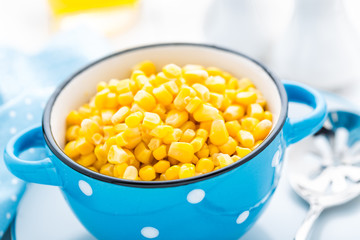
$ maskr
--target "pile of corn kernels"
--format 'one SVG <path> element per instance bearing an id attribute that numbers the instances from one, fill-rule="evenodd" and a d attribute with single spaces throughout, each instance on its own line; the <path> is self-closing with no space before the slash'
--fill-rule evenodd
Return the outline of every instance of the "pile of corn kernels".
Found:
<path id="1" fill-rule="evenodd" d="M 266 110 L 266 101 L 260 92 L 248 78 L 239 79 L 215 67 L 204 68 L 198 65 L 187 65 L 182 68 L 174 64 L 167 64 L 157 74 L 155 65 L 149 61 L 143 61 L 133 68 L 130 78 L 121 80 L 113 79 L 108 82 L 100 82 L 97 86 L 97 93 L 88 103 L 70 112 L 67 118 L 66 144 L 64 150 L 67 155 L 79 164 L 95 172 L 123 179 L 148 181 L 181 179 L 208 173 L 227 166 L 239 160 L 256 148 L 267 137 L 272 127 L 272 113 Z"/>

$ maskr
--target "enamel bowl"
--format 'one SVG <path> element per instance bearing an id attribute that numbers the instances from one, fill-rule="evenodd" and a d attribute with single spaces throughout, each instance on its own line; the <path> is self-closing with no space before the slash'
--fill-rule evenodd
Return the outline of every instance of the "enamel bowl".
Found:
<path id="1" fill-rule="evenodd" d="M 101 59 L 84 68 L 62 84 L 51 97 L 44 111 L 42 126 L 35 127 L 18 134 L 8 143 L 5 153 L 5 162 L 12 173 L 23 180 L 30 182 L 59 186 L 68 204 L 80 221 L 96 238 L 109 240 L 116 239 L 238 239 L 253 225 L 263 211 L 276 188 L 281 172 L 282 161 L 286 147 L 314 133 L 321 127 L 326 116 L 326 107 L 324 99 L 315 91 L 301 84 L 290 82 L 281 82 L 262 65 L 250 58 L 234 51 L 208 45 L 176 43 L 144 46 L 116 53 Z M 241 160 L 224 168 L 202 175 L 180 180 L 152 182 L 125 180 L 99 174 L 77 164 L 62 152 L 65 142 L 65 118 L 70 111 L 77 108 L 87 101 L 96 92 L 96 84 L 101 81 L 107 81 L 112 78 L 124 79 L 130 74 L 129 69 L 138 62 L 149 59 L 153 61 L 158 68 L 171 62 L 181 66 L 188 64 L 199 64 L 205 66 L 216 66 L 238 77 L 245 76 L 251 79 L 267 100 L 269 110 L 273 113 L 274 119 L 273 130 L 259 147 Z M 312 112 L 302 119 L 292 119 L 287 116 L 289 101 L 303 103 L 313 108 Z M 21 153 L 32 147 L 43 147 L 47 149 L 47 157 L 36 161 L 21 160 Z"/>

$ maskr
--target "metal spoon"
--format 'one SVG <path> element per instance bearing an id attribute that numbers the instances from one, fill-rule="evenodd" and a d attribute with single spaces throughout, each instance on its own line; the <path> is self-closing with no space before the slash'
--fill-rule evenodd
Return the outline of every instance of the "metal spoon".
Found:
<path id="1" fill-rule="evenodd" d="M 296 233 L 295 240 L 303 240 L 307 239 L 314 223 L 324 209 L 343 204 L 357 197 L 360 193 L 360 116 L 353 113 L 341 111 L 337 111 L 328 113 L 328 119 L 323 128 L 313 137 L 309 140 L 310 152 L 303 152 L 304 157 L 304 161 L 289 161 L 289 172 L 290 183 L 297 194 L 310 204 L 310 209 L 302 225 Z"/>

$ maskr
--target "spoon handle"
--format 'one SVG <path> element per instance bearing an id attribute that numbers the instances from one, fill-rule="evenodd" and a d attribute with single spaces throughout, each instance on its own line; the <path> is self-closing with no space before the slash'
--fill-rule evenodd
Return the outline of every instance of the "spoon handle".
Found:
<path id="1" fill-rule="evenodd" d="M 308 239 L 308 236 L 311 230 L 314 223 L 317 219 L 321 213 L 324 209 L 325 208 L 317 204 L 311 204 L 308 212 L 305 219 L 300 227 L 297 232 L 294 240 L 304 240 Z"/>

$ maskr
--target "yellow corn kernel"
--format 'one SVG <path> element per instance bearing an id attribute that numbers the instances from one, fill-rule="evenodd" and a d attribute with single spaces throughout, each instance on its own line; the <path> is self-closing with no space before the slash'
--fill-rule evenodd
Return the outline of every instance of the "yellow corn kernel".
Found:
<path id="1" fill-rule="evenodd" d="M 219 110 L 213 107 L 206 104 L 201 104 L 193 114 L 194 119 L 198 122 L 211 121 L 211 120 L 220 119 L 221 117 L 219 113 Z"/>
<path id="2" fill-rule="evenodd" d="M 235 155 L 231 156 L 231 157 L 233 161 L 234 162 L 235 162 L 241 159 L 242 158 L 236 155 Z"/>
<path id="3" fill-rule="evenodd" d="M 145 128 L 149 129 L 153 129 L 157 127 L 157 126 L 161 124 L 161 120 L 159 115 L 155 113 L 147 112 L 145 112 L 144 115 L 142 126 Z"/>
<path id="4" fill-rule="evenodd" d="M 124 179 L 131 180 L 137 180 L 138 178 L 138 171 L 136 167 L 132 166 L 128 166 L 125 170 L 122 178 Z"/>
<path id="5" fill-rule="evenodd" d="M 117 124 L 113 126 L 104 126 L 103 130 L 105 131 L 105 128 L 110 127 L 112 127 L 114 132 L 115 133 L 119 133 L 124 131 L 129 127 L 124 123 L 120 123 L 118 124 Z M 113 135 L 115 135 L 114 133 Z"/>
<path id="6" fill-rule="evenodd" d="M 101 167 L 99 172 L 102 174 L 110 176 L 114 176 L 114 165 L 110 163 L 108 163 L 102 166 Z"/>
<path id="7" fill-rule="evenodd" d="M 161 160 L 159 161 L 155 164 L 154 164 L 153 168 L 154 167 L 156 173 L 165 173 L 168 168 L 170 168 L 170 162 L 165 160 Z"/>
<path id="8" fill-rule="evenodd" d="M 254 129 L 253 134 L 255 140 L 261 140 L 265 139 L 268 135 L 272 128 L 272 122 L 266 119 L 264 119 L 258 123 Z"/>
<path id="9" fill-rule="evenodd" d="M 172 166 L 165 171 L 165 179 L 168 180 L 174 180 L 179 178 L 179 174 L 180 168 L 178 165 L 173 165 L 175 166 Z"/>
<path id="10" fill-rule="evenodd" d="M 251 149 L 252 150 L 256 149 L 261 143 L 262 145 L 263 140 L 259 140 L 257 141 L 256 141 L 254 145 Z"/>
<path id="11" fill-rule="evenodd" d="M 253 135 L 248 131 L 244 130 L 240 130 L 237 136 L 238 141 L 242 144 L 241 145 L 247 148 L 250 148 L 254 146 L 255 141 Z"/>
<path id="12" fill-rule="evenodd" d="M 175 142 L 179 141 L 183 133 L 180 128 L 175 128 L 173 132 L 165 137 L 163 138 L 163 142 L 166 144 L 172 144 L 170 143 Z"/>
<path id="13" fill-rule="evenodd" d="M 66 120 L 67 125 L 71 126 L 72 125 L 80 125 L 83 119 L 83 118 L 79 112 L 74 110 L 70 112 L 67 117 Z"/>
<path id="14" fill-rule="evenodd" d="M 216 145 L 221 145 L 225 144 L 228 140 L 229 135 L 224 122 L 223 120 L 214 120 L 211 126 L 211 128 L 209 136 L 211 143 L 215 144 Z"/>
<path id="15" fill-rule="evenodd" d="M 88 118 L 92 115 L 92 111 L 89 105 L 88 104 L 84 104 L 86 105 L 81 106 L 78 111 L 80 115 L 84 118 Z"/>
<path id="16" fill-rule="evenodd" d="M 235 102 L 236 100 L 237 91 L 233 89 L 226 89 L 225 92 L 225 98 L 227 98 L 231 100 L 231 102 Z"/>
<path id="17" fill-rule="evenodd" d="M 238 79 L 237 79 L 233 77 L 231 77 L 228 82 L 227 81 L 226 88 L 229 89 L 234 90 L 238 88 Z"/>
<path id="18" fill-rule="evenodd" d="M 178 94 L 175 98 L 173 102 L 175 107 L 179 110 L 184 110 L 186 105 L 185 100 L 186 97 L 190 96 L 191 92 L 190 88 L 188 87 L 182 87 Z"/>
<path id="19" fill-rule="evenodd" d="M 192 64 L 186 64 L 182 69 L 183 73 L 187 71 L 194 70 L 204 70 L 204 67 L 200 65 Z"/>
<path id="20" fill-rule="evenodd" d="M 125 145 L 126 148 L 131 149 L 135 148 L 141 141 L 142 139 L 140 130 L 137 128 L 129 128 L 125 130 L 125 137 L 128 143 L 129 144 Z"/>
<path id="21" fill-rule="evenodd" d="M 94 145 L 98 145 L 102 143 L 104 139 L 102 135 L 99 133 L 95 133 L 91 138 L 92 141 L 90 142 L 93 143 Z"/>
<path id="22" fill-rule="evenodd" d="M 226 83 L 225 79 L 220 76 L 214 76 L 216 77 L 211 77 L 207 78 L 205 82 L 205 86 L 212 92 L 221 93 L 222 95 L 225 91 L 225 83 Z"/>
<path id="23" fill-rule="evenodd" d="M 221 71 L 222 70 L 216 67 L 209 67 L 206 69 L 210 77 L 211 76 L 223 76 L 223 72 Z"/>
<path id="24" fill-rule="evenodd" d="M 126 169 L 129 165 L 126 163 L 120 163 L 122 164 L 117 164 L 114 166 L 113 173 L 114 177 L 121 178 L 122 178 Z"/>
<path id="25" fill-rule="evenodd" d="M 144 72 L 143 72 L 140 70 L 133 70 L 131 74 L 131 80 L 135 81 L 138 76 L 145 76 Z"/>
<path id="26" fill-rule="evenodd" d="M 81 156 L 76 162 L 81 165 L 85 167 L 89 167 L 90 166 L 96 161 L 96 157 L 94 153 L 89 153 L 91 154 Z"/>
<path id="27" fill-rule="evenodd" d="M 101 109 L 103 109 L 105 106 L 107 99 L 108 93 L 110 93 L 110 90 L 107 88 L 104 89 L 96 94 L 95 97 L 94 101 L 96 108 Z"/>
<path id="28" fill-rule="evenodd" d="M 140 122 L 141 123 L 143 119 L 143 113 L 139 111 L 137 112 L 131 113 L 130 115 L 125 118 L 125 123 L 128 127 L 133 128 L 139 126 Z"/>
<path id="29" fill-rule="evenodd" d="M 180 179 L 187 178 L 195 176 L 195 168 L 194 164 L 190 163 L 183 163 L 185 164 L 181 165 L 179 172 L 179 177 Z"/>
<path id="30" fill-rule="evenodd" d="M 136 167 L 138 170 L 140 167 L 140 161 L 136 160 L 135 158 L 131 158 L 129 162 L 129 165 L 132 166 Z"/>
<path id="31" fill-rule="evenodd" d="M 140 142 L 136 147 L 134 151 L 134 154 L 137 160 L 145 164 L 150 164 L 150 163 L 153 159 L 152 151 L 148 149 L 146 145 L 142 142 Z"/>
<path id="32" fill-rule="evenodd" d="M 272 113 L 268 111 L 265 111 L 264 114 L 264 119 L 266 119 L 270 121 L 272 121 L 273 117 Z"/>
<path id="33" fill-rule="evenodd" d="M 164 85 L 160 85 L 159 87 L 153 89 L 153 93 L 158 103 L 163 104 L 165 106 L 171 104 L 173 100 L 173 95 L 166 89 Z"/>
<path id="34" fill-rule="evenodd" d="M 175 95 L 179 93 L 179 88 L 176 83 L 175 81 L 170 81 L 163 84 L 163 86 L 173 95 Z"/>
<path id="35" fill-rule="evenodd" d="M 200 136 L 196 137 L 189 143 L 193 146 L 193 148 L 194 152 L 198 152 L 203 146 L 205 142 L 205 139 L 202 137 L 198 137 Z"/>
<path id="36" fill-rule="evenodd" d="M 220 168 L 226 167 L 227 166 L 233 163 L 233 161 L 231 157 L 227 154 L 220 154 L 217 156 L 217 160 L 219 163 Z"/>
<path id="37" fill-rule="evenodd" d="M 238 155 L 241 159 L 242 158 L 251 152 L 251 149 L 250 148 L 246 148 L 238 146 L 236 147 L 236 151 L 237 157 Z"/>
<path id="38" fill-rule="evenodd" d="M 217 153 L 220 153 L 220 151 L 218 147 L 219 146 L 217 146 L 213 144 L 210 144 L 208 145 L 209 149 L 209 155 L 211 156 Z"/>
<path id="39" fill-rule="evenodd" d="M 180 163 L 179 161 L 173 158 L 168 156 L 168 161 L 169 161 L 171 165 L 176 165 Z"/>
<path id="40" fill-rule="evenodd" d="M 196 156 L 200 158 L 205 158 L 209 156 L 210 152 L 208 145 L 205 142 L 204 144 L 200 150 L 196 153 Z"/>
<path id="41" fill-rule="evenodd" d="M 200 128 L 196 131 L 196 135 L 205 139 L 206 142 L 209 135 L 209 132 L 207 130 Z"/>
<path id="42" fill-rule="evenodd" d="M 202 101 L 207 102 L 210 100 L 210 93 L 209 89 L 205 86 L 201 84 L 196 83 L 192 85 L 192 87 L 195 91 L 197 95 Z"/>
<path id="43" fill-rule="evenodd" d="M 251 117 L 246 117 L 242 119 L 241 120 L 241 126 L 243 130 L 250 131 L 250 132 L 253 131 L 253 130 L 259 122 L 259 120 L 255 118 Z"/>
<path id="44" fill-rule="evenodd" d="M 86 155 L 91 153 L 94 149 L 94 145 L 93 145 L 87 141 L 84 137 L 79 138 L 76 142 L 76 146 L 75 144 L 77 150 L 83 155 Z"/>
<path id="45" fill-rule="evenodd" d="M 156 76 L 157 77 L 151 78 L 149 78 L 149 83 L 151 83 L 151 85 L 156 86 L 156 87 L 168 82 L 172 80 L 166 76 L 165 75 L 163 72 L 159 72 Z"/>
<path id="46" fill-rule="evenodd" d="M 186 122 L 188 121 L 188 117 L 189 117 L 188 113 L 185 111 L 180 111 L 175 109 L 168 112 L 165 122 L 165 123 L 172 126 L 173 127 L 177 128 L 181 126 Z"/>
<path id="47" fill-rule="evenodd" d="M 128 163 L 131 156 L 123 149 L 122 148 L 115 145 L 112 145 L 110 148 L 108 155 L 108 162 L 114 164 L 120 164 L 125 162 Z"/>
<path id="48" fill-rule="evenodd" d="M 112 92 L 116 92 L 117 86 L 120 82 L 120 80 L 116 79 L 111 79 L 108 84 L 108 89 Z"/>
<path id="49" fill-rule="evenodd" d="M 106 101 L 105 108 L 110 108 L 108 109 L 115 108 L 118 106 L 117 98 L 117 95 L 115 93 L 111 92 L 109 93 L 108 93 Z"/>
<path id="50" fill-rule="evenodd" d="M 116 92 L 119 94 L 131 92 L 132 88 L 132 83 L 134 82 L 129 79 L 125 79 L 120 81 L 116 84 Z"/>
<path id="51" fill-rule="evenodd" d="M 122 93 L 117 96 L 117 102 L 122 106 L 130 106 L 133 101 L 134 97 L 133 93 L 132 92 L 128 92 L 126 93 Z"/>
<path id="52" fill-rule="evenodd" d="M 161 139 L 167 136 L 173 132 L 174 130 L 175 129 L 171 126 L 167 125 L 160 125 L 155 128 L 151 130 L 150 135 Z"/>
<path id="53" fill-rule="evenodd" d="M 162 145 L 160 146 L 153 151 L 153 155 L 156 160 L 160 160 L 165 158 L 167 155 L 167 150 L 165 145 Z"/>
<path id="54" fill-rule="evenodd" d="M 151 138 L 151 139 L 148 144 L 147 143 L 149 149 L 152 151 L 153 151 L 161 146 L 162 141 L 160 140 L 162 139 L 156 138 Z"/>
<path id="55" fill-rule="evenodd" d="M 211 129 L 212 121 L 202 121 L 204 122 L 200 122 L 199 129 L 203 129 L 207 131 L 209 133 Z"/>
<path id="56" fill-rule="evenodd" d="M 122 132 L 117 135 L 116 136 L 116 142 L 117 146 L 122 147 L 127 145 L 128 144 L 128 140 L 127 142 L 124 132 Z"/>
<path id="57" fill-rule="evenodd" d="M 116 136 L 115 136 L 108 138 L 105 142 L 105 143 L 108 148 L 109 151 L 111 149 L 109 148 L 113 145 L 116 145 Z"/>
<path id="58" fill-rule="evenodd" d="M 246 90 L 251 87 L 254 87 L 254 85 L 251 80 L 250 80 L 247 78 L 241 78 L 238 82 L 238 88 L 243 91 Z"/>
<path id="59" fill-rule="evenodd" d="M 102 110 L 101 113 L 101 119 L 104 125 L 105 124 L 107 125 L 112 123 L 111 120 L 112 117 L 115 112 L 115 111 L 111 109 L 109 110 Z"/>
<path id="60" fill-rule="evenodd" d="M 140 62 L 140 63 L 136 65 L 133 69 L 133 71 L 138 70 L 142 71 L 147 77 L 151 76 L 151 75 L 156 73 L 156 67 L 154 63 L 150 61 L 147 60 L 147 61 Z"/>
<path id="61" fill-rule="evenodd" d="M 187 142 L 189 143 L 195 136 L 196 135 L 194 130 L 190 129 L 187 129 L 183 134 L 180 139 L 179 141 L 182 142 Z"/>
<path id="62" fill-rule="evenodd" d="M 77 141 L 71 141 L 67 143 L 64 148 L 64 153 L 68 156 L 73 159 L 78 158 L 76 157 L 80 156 L 80 152 L 77 147 Z"/>
<path id="63" fill-rule="evenodd" d="M 180 128 L 184 133 L 187 129 L 189 129 L 195 130 L 195 123 L 192 121 L 187 121 L 187 122 L 183 124 Z"/>
<path id="64" fill-rule="evenodd" d="M 124 122 L 125 118 L 131 113 L 129 108 L 130 107 L 125 106 L 121 107 L 112 117 L 111 120 L 113 124 L 121 123 Z"/>
<path id="65" fill-rule="evenodd" d="M 252 92 L 238 92 L 236 96 L 236 102 L 245 106 L 252 104 L 256 102 L 257 97 L 256 93 Z"/>
<path id="66" fill-rule="evenodd" d="M 145 84 L 149 82 L 148 78 L 145 75 L 139 74 L 137 75 L 135 75 L 137 76 L 133 78 L 132 76 L 132 78 L 135 83 L 137 87 L 137 88 L 141 89 L 143 88 Z M 133 73 L 135 74 L 135 70 Z"/>
<path id="67" fill-rule="evenodd" d="M 214 92 L 210 93 L 210 103 L 215 107 L 219 109 L 220 109 L 222 105 L 224 100 L 224 96 L 220 94 L 216 93 L 212 93 Z"/>
<path id="68" fill-rule="evenodd" d="M 225 111 L 223 114 L 224 119 L 227 121 L 237 120 L 244 116 L 245 112 L 245 110 L 243 106 L 237 105 L 230 105 Z"/>
<path id="69" fill-rule="evenodd" d="M 79 137 L 79 133 L 80 127 L 78 125 L 74 125 L 70 127 L 66 130 L 66 141 L 71 141 L 75 140 Z"/>
<path id="70" fill-rule="evenodd" d="M 156 177 L 156 173 L 154 167 L 147 165 L 149 166 L 146 166 L 142 167 L 139 171 L 139 175 L 142 180 L 147 181 L 151 181 L 155 179 Z"/>
<path id="71" fill-rule="evenodd" d="M 168 154 L 168 156 L 173 158 L 183 163 L 186 163 L 191 162 L 192 159 L 194 155 L 194 151 L 193 147 L 190 143 L 178 142 L 172 142 L 169 149 Z"/>
<path id="72" fill-rule="evenodd" d="M 256 103 L 248 105 L 247 114 L 251 117 L 257 118 L 258 120 L 262 120 L 264 116 L 264 111 L 260 104 Z"/>
<path id="73" fill-rule="evenodd" d="M 231 137 L 236 138 L 238 133 L 241 129 L 241 127 L 238 121 L 234 120 L 235 121 L 230 121 L 225 123 L 226 128 L 228 132 Z"/>
<path id="74" fill-rule="evenodd" d="M 102 81 L 98 83 L 97 86 L 97 92 L 99 92 L 106 88 L 107 88 L 107 83 L 103 81 Z"/>
<path id="75" fill-rule="evenodd" d="M 89 168 L 87 169 L 94 171 L 94 172 L 98 172 L 98 169 L 92 166 L 86 168 Z"/>
<path id="76" fill-rule="evenodd" d="M 193 113 L 202 103 L 202 100 L 200 98 L 196 97 L 195 97 L 191 99 L 187 104 L 185 108 L 189 113 Z"/>
<path id="77" fill-rule="evenodd" d="M 132 105 L 130 109 L 131 112 L 138 112 L 139 111 L 143 113 L 146 112 L 143 108 L 142 108 L 136 103 L 132 103 Z"/>
<path id="78" fill-rule="evenodd" d="M 153 110 L 156 106 L 156 101 L 153 95 L 152 95 L 148 92 L 144 90 L 140 90 L 135 94 L 134 98 L 135 104 L 136 102 L 139 106 L 147 111 L 149 111 Z M 152 90 L 151 91 L 152 93 Z"/>
<path id="79" fill-rule="evenodd" d="M 182 71 L 180 67 L 174 64 L 168 64 L 164 66 L 162 70 L 163 70 L 163 72 L 167 77 L 172 78 L 176 78 L 180 77 Z"/>
<path id="80" fill-rule="evenodd" d="M 188 70 L 183 73 L 183 76 L 187 83 L 202 83 L 208 78 L 208 74 L 205 70 L 199 69 L 194 69 L 192 70 Z"/>
<path id="81" fill-rule="evenodd" d="M 229 139 L 226 143 L 220 146 L 219 147 L 219 148 L 222 153 L 231 155 L 235 152 L 237 144 L 236 140 L 235 140 L 231 137 L 227 138 Z"/>
<path id="82" fill-rule="evenodd" d="M 199 160 L 199 158 L 195 155 L 194 155 L 192 160 L 191 163 L 196 164 Z"/>
<path id="83" fill-rule="evenodd" d="M 196 164 L 196 172 L 204 174 L 210 172 L 214 169 L 214 165 L 213 161 L 208 158 L 201 158 Z"/>
<path id="84" fill-rule="evenodd" d="M 84 119 L 81 123 L 81 129 L 85 136 L 91 136 L 95 133 L 100 132 L 100 128 L 98 123 L 96 121 L 89 119 Z"/>
<path id="85" fill-rule="evenodd" d="M 102 145 L 97 145 L 95 148 L 94 153 L 96 156 L 97 160 L 103 164 L 105 164 L 107 161 L 107 154 L 104 150 Z"/>

